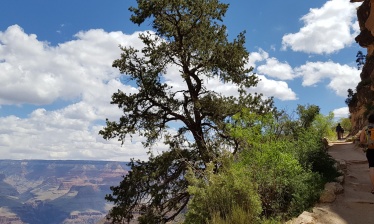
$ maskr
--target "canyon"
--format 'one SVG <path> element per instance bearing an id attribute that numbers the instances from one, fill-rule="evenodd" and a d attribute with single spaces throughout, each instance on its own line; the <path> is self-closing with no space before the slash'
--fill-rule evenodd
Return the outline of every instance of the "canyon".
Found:
<path id="1" fill-rule="evenodd" d="M 126 162 L 98 161 L 60 160 L 0 160 L 0 223 L 23 224 L 21 223 L 37 224 L 57 224 L 64 223 L 68 224 L 77 223 L 104 223 L 106 214 L 112 206 L 110 203 L 105 200 L 105 195 L 111 193 L 110 186 L 117 186 L 129 170 Z"/>

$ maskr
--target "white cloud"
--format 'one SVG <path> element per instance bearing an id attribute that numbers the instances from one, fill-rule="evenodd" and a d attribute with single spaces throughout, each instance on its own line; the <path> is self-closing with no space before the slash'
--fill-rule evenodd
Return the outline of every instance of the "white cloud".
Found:
<path id="1" fill-rule="evenodd" d="M 22 119 L 15 116 L 0 117 L 0 149 L 2 158 L 11 159 L 81 159 L 104 160 L 114 160 L 129 161 L 130 158 L 147 159 L 147 151 L 141 143 L 142 138 L 134 135 L 134 141 L 126 140 L 121 147 L 121 143 L 114 139 L 107 141 L 102 138 L 98 133 L 103 127 L 99 125 L 95 125 L 87 120 L 78 118 L 70 118 L 64 114 L 66 110 L 50 111 L 41 108 L 34 111 L 28 118 Z M 154 150 L 165 150 L 165 146 L 159 144 Z"/>
<path id="2" fill-rule="evenodd" d="M 134 141 L 127 140 L 123 146 L 115 139 L 107 141 L 97 134 L 102 129 L 103 121 L 107 117 L 111 120 L 117 120 L 122 111 L 110 103 L 112 93 L 120 89 L 128 93 L 135 93 L 137 89 L 119 82 L 120 75 L 117 69 L 111 67 L 112 62 L 120 56 L 119 44 L 139 48 L 143 45 L 138 38 L 138 33 L 127 35 L 120 32 L 106 32 L 102 30 L 91 30 L 77 33 L 75 40 L 62 43 L 57 46 L 51 46 L 47 43 L 39 41 L 36 35 L 24 33 L 21 27 L 15 25 L 10 27 L 4 32 L 0 32 L 0 81 L 3 85 L 0 89 L 0 105 L 21 105 L 26 104 L 41 105 L 39 109 L 34 110 L 25 118 L 14 116 L 0 117 L 0 157 L 10 159 L 90 159 L 113 160 L 128 160 L 133 157 L 143 159 L 147 158 L 146 150 L 140 142 L 144 139 L 134 134 Z M 248 91 L 262 93 L 268 97 L 272 96 L 281 100 L 297 100 L 296 94 L 284 80 L 290 80 L 299 76 L 303 78 L 303 85 L 314 85 L 324 79 L 330 79 L 329 87 L 335 90 L 339 94 L 346 94 L 346 89 L 355 87 L 359 72 L 355 68 L 330 62 L 326 63 L 319 62 L 306 64 L 293 70 L 287 62 L 280 62 L 261 49 L 250 54 L 247 66 L 257 67 L 258 76 L 261 80 L 255 88 Z M 237 95 L 237 89 L 234 85 L 222 82 L 218 79 L 203 80 L 208 88 L 226 95 Z M 177 67 L 169 67 L 164 77 L 167 83 L 175 89 L 179 90 L 185 86 Z M 63 108 L 52 110 L 45 109 L 42 105 L 54 103 L 57 99 L 63 99 L 71 103 Z M 153 149 L 157 152 L 166 150 L 164 144 L 160 144 Z"/>
<path id="3" fill-rule="evenodd" d="M 266 64 L 261 65 L 257 67 L 257 71 L 259 74 L 263 74 L 268 76 L 274 78 L 282 80 L 291 80 L 295 78 L 295 75 L 291 66 L 287 63 L 283 63 L 279 62 L 276 58 L 267 58 L 266 60 Z"/>
<path id="4" fill-rule="evenodd" d="M 26 103 L 36 105 L 50 104 L 60 98 L 72 103 L 61 109 L 49 111 L 43 108 L 36 109 L 25 118 L 21 118 L 16 116 L 0 117 L 0 154 L 2 158 L 13 159 L 88 159 L 111 160 L 128 160 L 133 157 L 143 159 L 147 158 L 146 150 L 141 143 L 143 139 L 134 135 L 134 141 L 126 140 L 123 146 L 115 139 L 107 141 L 97 134 L 103 127 L 96 122 L 103 123 L 103 119 L 117 120 L 121 114 L 121 110 L 115 105 L 110 105 L 111 95 L 119 89 L 125 92 L 137 92 L 136 88 L 122 84 L 119 80 L 120 75 L 117 69 L 111 67 L 113 60 L 120 57 L 119 43 L 124 46 L 142 47 L 142 43 L 138 38 L 138 33 L 127 35 L 120 32 L 112 32 L 108 33 L 102 30 L 92 30 L 77 33 L 75 40 L 59 44 L 58 46 L 51 46 L 47 43 L 37 40 L 37 35 L 24 33 L 21 27 L 15 25 L 10 27 L 4 32 L 0 32 L 0 81 L 3 85 L 0 89 L 0 105 L 22 105 Z M 165 146 L 161 144 L 154 149 L 164 150 Z"/>
<path id="5" fill-rule="evenodd" d="M 294 100 L 298 99 L 295 92 L 290 88 L 289 88 L 287 83 L 283 81 L 279 81 L 267 79 L 266 77 L 262 75 L 258 75 L 260 81 L 256 87 L 249 91 L 252 92 L 262 93 L 266 96 L 269 97 L 274 96 L 274 97 L 283 101 L 290 100 Z"/>
<path id="6" fill-rule="evenodd" d="M 251 66 L 255 68 L 255 72 L 257 73 L 261 80 L 256 88 L 250 91 L 262 93 L 266 96 L 273 96 L 281 100 L 294 100 L 298 99 L 294 91 L 290 87 L 289 89 L 287 82 L 274 80 L 269 78 L 275 78 L 281 80 L 293 80 L 299 76 L 302 80 L 302 86 L 315 86 L 319 83 L 327 79 L 328 81 L 327 87 L 334 91 L 339 96 L 346 97 L 348 88 L 355 89 L 360 79 L 360 71 L 355 67 L 351 67 L 347 65 L 343 65 L 331 61 L 325 62 L 307 62 L 306 64 L 293 68 L 286 62 L 284 63 L 279 62 L 276 58 L 270 57 L 268 53 L 260 49 L 259 52 L 251 53 L 249 60 Z"/>
<path id="7" fill-rule="evenodd" d="M 360 72 L 357 68 L 351 67 L 347 65 L 342 65 L 338 63 L 330 62 L 308 62 L 301 66 L 294 69 L 297 75 L 303 77 L 302 86 L 311 86 L 315 85 L 320 82 L 324 79 L 330 80 L 328 87 L 334 91 L 337 95 L 345 97 L 349 88 L 354 89 L 357 85 L 360 79 Z"/>
<path id="8" fill-rule="evenodd" d="M 38 41 L 36 35 L 32 34 L 28 35 L 18 25 L 12 25 L 4 32 L 0 32 L 0 58 L 2 62 L 0 65 L 0 81 L 3 85 L 0 89 L 0 105 L 22 104 L 26 103 L 40 105 L 49 104 L 58 99 L 70 100 L 78 98 L 88 92 L 94 92 L 101 86 L 112 79 L 120 76 L 119 71 L 111 67 L 112 61 L 119 57 L 120 53 L 119 44 L 137 46 L 141 46 L 141 41 L 137 39 L 138 33 L 126 35 L 121 32 L 114 32 L 108 33 L 102 30 L 90 30 L 86 32 L 79 32 L 76 36 L 76 40 L 67 42 L 54 47 L 45 42 Z"/>
<path id="9" fill-rule="evenodd" d="M 342 107 L 344 108 L 340 108 L 333 110 L 334 116 L 336 118 L 348 118 L 349 114 L 349 108 L 347 107 Z"/>
<path id="10" fill-rule="evenodd" d="M 263 61 L 268 58 L 269 58 L 269 54 L 262 49 L 258 49 L 260 50 L 257 52 L 252 52 L 249 54 L 248 63 L 248 67 L 256 67 L 256 63 L 259 62 Z"/>
<path id="11" fill-rule="evenodd" d="M 309 53 L 321 54 L 325 53 L 329 54 L 340 50 L 352 44 L 358 31 L 358 27 L 356 19 L 356 8 L 359 4 L 353 4 L 346 0 L 329 0 L 320 8 L 312 8 L 309 13 L 302 17 L 301 20 L 305 25 L 298 32 L 285 35 L 282 40 L 283 49 L 291 48 L 294 51 L 299 51 Z"/>
<path id="12" fill-rule="evenodd" d="M 267 78 L 270 77 L 282 80 L 291 80 L 296 77 L 296 76 L 291 66 L 287 63 L 283 63 L 279 62 L 276 58 L 272 57 L 270 58 L 268 53 L 262 49 L 257 52 L 252 52 L 249 56 L 248 63 L 247 67 L 253 67 L 255 72 L 260 80 L 256 87 L 247 90 L 252 93 L 261 93 L 267 97 L 274 97 L 283 101 L 290 100 L 294 100 L 298 99 L 295 92 L 290 88 L 287 83 L 283 81 L 279 81 Z"/>

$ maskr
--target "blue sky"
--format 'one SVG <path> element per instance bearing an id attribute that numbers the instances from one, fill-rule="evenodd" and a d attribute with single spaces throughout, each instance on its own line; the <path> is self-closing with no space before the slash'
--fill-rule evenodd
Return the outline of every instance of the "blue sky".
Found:
<path id="1" fill-rule="evenodd" d="M 27 1 L 3 0 L 0 23 L 0 159 L 58 159 L 127 160 L 134 158 L 147 159 L 146 150 L 141 147 L 141 137 L 134 136 L 133 141 L 126 141 L 122 147 L 117 140 L 105 141 L 98 134 L 106 117 L 114 121 L 122 114 L 115 106 L 109 104 L 112 93 L 120 89 L 126 92 L 136 92 L 136 88 L 120 81 L 121 75 L 117 70 L 111 67 L 112 61 L 118 58 L 120 54 L 119 45 L 141 47 L 138 34 L 150 29 L 148 21 L 140 27 L 129 22 L 130 15 L 128 8 L 136 5 L 136 0 L 115 0 L 107 1 L 99 0 L 83 1 L 71 0 L 57 1 L 37 0 Z M 360 80 L 360 72 L 355 65 L 356 53 L 360 50 L 366 52 L 353 40 L 358 33 L 358 26 L 356 16 L 356 8 L 361 3 L 351 3 L 347 0 L 323 0 L 303 1 L 285 0 L 251 1 L 232 1 L 223 22 L 227 26 L 229 38 L 234 38 L 242 31 L 246 31 L 246 46 L 250 54 L 248 66 L 253 66 L 261 81 L 258 86 L 250 91 L 262 93 L 266 96 L 274 96 L 277 107 L 292 114 L 297 105 L 316 104 L 324 115 L 334 111 L 336 118 L 348 117 L 348 109 L 344 102 L 346 98 L 348 87 L 354 89 Z M 219 90 L 224 94 L 231 94 L 232 86 L 224 85 L 216 80 L 211 80 L 208 86 Z M 169 68 L 167 78 L 169 84 L 176 86 L 182 84 L 175 73 L 175 68 Z M 158 151 L 166 150 L 162 144 L 158 144 L 153 150 Z"/>

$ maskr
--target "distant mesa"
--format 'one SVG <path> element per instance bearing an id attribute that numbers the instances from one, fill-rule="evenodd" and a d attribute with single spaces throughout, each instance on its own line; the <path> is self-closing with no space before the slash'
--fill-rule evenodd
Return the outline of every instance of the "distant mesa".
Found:
<path id="1" fill-rule="evenodd" d="M 48 177 L 43 181 L 43 185 L 55 185 L 59 184 L 59 180 L 54 176 L 50 177 Z"/>
<path id="2" fill-rule="evenodd" d="M 99 190 L 99 188 L 91 185 L 92 186 L 75 186 L 71 188 L 71 190 L 79 192 L 78 193 L 75 198 L 91 198 L 95 196 Z"/>
<path id="3" fill-rule="evenodd" d="M 74 182 L 68 181 L 64 181 L 66 182 L 62 182 L 59 186 L 58 190 L 70 190 L 71 188 L 74 184 Z"/>
<path id="4" fill-rule="evenodd" d="M 123 178 L 129 172 L 128 162 L 96 161 L 73 161 L 65 160 L 59 161 L 55 160 L 51 161 L 45 160 L 0 160 L 0 223 L 7 223 L 18 224 L 27 223 L 31 224 L 48 223 L 96 223 L 103 219 L 112 205 L 105 201 L 105 195 L 110 193 L 110 186 L 117 186 Z"/>

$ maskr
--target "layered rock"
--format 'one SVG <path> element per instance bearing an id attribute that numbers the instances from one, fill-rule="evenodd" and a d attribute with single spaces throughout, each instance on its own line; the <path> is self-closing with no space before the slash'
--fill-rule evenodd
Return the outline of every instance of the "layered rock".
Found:
<path id="1" fill-rule="evenodd" d="M 94 161 L 66 161 L 28 160 L 22 161 L 0 160 L 0 223 L 11 223 L 15 224 L 26 223 L 32 224 L 41 223 L 96 223 L 103 219 L 112 205 L 105 200 L 105 195 L 111 193 L 110 186 L 117 186 L 129 170 L 126 162 Z"/>
<path id="2" fill-rule="evenodd" d="M 351 2 L 363 2 L 357 9 L 357 16 L 360 28 L 360 33 L 355 39 L 358 44 L 362 47 L 367 49 L 367 53 L 365 63 L 363 67 L 360 75 L 360 79 L 361 79 L 356 88 L 356 92 L 352 95 L 348 103 L 349 109 L 351 116 L 352 130 L 353 134 L 358 132 L 366 123 L 366 118 L 369 113 L 374 112 L 374 4 L 374 0 L 351 0 Z"/>

